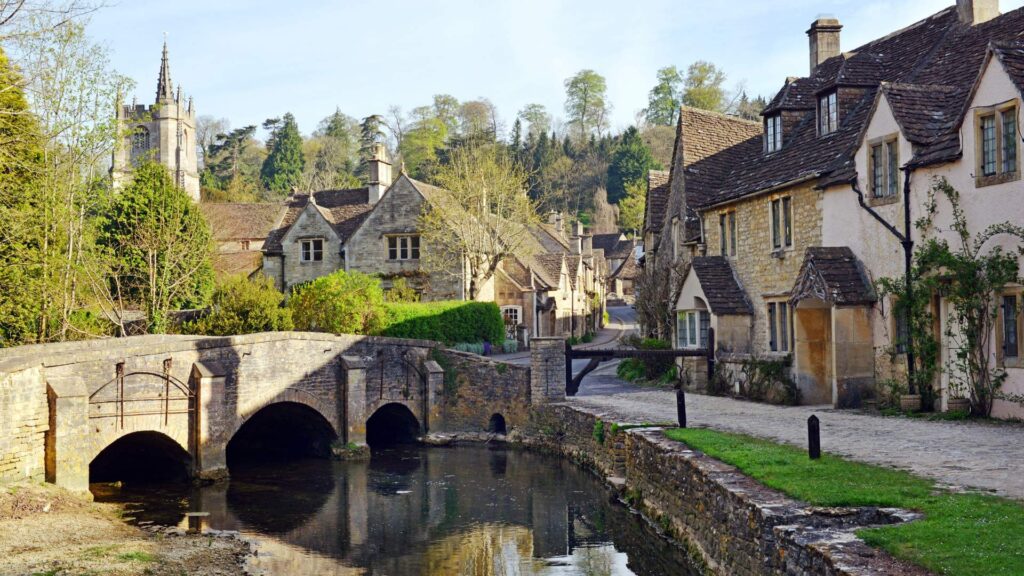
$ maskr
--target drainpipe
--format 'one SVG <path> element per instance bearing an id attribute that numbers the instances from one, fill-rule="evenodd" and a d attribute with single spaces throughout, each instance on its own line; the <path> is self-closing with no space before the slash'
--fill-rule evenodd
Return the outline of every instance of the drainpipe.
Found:
<path id="1" fill-rule="evenodd" d="M 908 165 L 903 168 L 904 174 L 903 198 L 904 216 L 904 229 L 902 233 L 865 202 L 863 194 L 856 179 L 852 180 L 852 188 L 857 194 L 859 205 L 875 219 L 882 224 L 884 228 L 899 240 L 904 252 L 905 284 L 905 296 L 907 303 L 912 302 L 913 295 L 912 276 L 912 260 L 914 244 L 912 238 L 910 192 L 911 176 L 915 167 Z M 908 394 L 917 394 L 914 379 L 916 370 L 913 335 L 908 325 L 907 334 L 907 354 Z"/>

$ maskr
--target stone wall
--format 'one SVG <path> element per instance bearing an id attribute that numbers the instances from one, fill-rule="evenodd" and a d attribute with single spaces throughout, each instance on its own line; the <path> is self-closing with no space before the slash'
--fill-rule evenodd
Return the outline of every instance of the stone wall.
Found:
<path id="1" fill-rule="evenodd" d="M 603 476 L 620 489 L 625 499 L 682 544 L 703 573 L 740 576 L 779 575 L 857 575 L 880 574 L 925 575 L 926 571 L 901 563 L 884 553 L 871 548 L 855 537 L 854 531 L 865 526 L 898 522 L 917 518 L 910 512 L 870 508 L 835 510 L 814 508 L 770 490 L 729 466 L 668 438 L 656 427 L 621 429 L 610 420 L 561 403 L 536 408 L 524 434 L 524 443 L 548 451 L 563 454 Z M 604 441 L 599 441 L 594 426 L 601 420 Z"/>
<path id="2" fill-rule="evenodd" d="M 35 482 L 44 480 L 44 436 L 49 428 L 48 423 L 47 396 L 46 386 L 40 378 L 38 368 L 12 374 L 4 374 L 0 367 L 0 483 L 23 479 Z"/>
<path id="3" fill-rule="evenodd" d="M 447 350 L 439 350 L 432 356 L 441 366 L 444 371 L 444 396 L 443 408 L 444 430 L 451 432 L 481 432 L 487 430 L 492 415 L 500 414 L 504 419 L 509 433 L 525 425 L 529 418 L 530 396 L 530 368 L 506 363 L 491 361 L 475 355 Z"/>
<path id="4" fill-rule="evenodd" d="M 283 274 L 284 284 L 282 291 L 286 292 L 296 285 L 327 275 L 344 267 L 344 263 L 341 259 L 341 242 L 334 230 L 311 201 L 282 239 L 281 243 L 283 256 L 280 260 L 281 272 L 269 267 L 264 272 L 269 275 L 275 272 Z M 302 239 L 323 239 L 323 252 L 321 261 L 302 261 Z"/>

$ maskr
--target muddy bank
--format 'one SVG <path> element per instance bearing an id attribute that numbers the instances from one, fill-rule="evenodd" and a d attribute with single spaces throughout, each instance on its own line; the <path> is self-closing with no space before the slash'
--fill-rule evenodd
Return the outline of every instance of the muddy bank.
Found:
<path id="1" fill-rule="evenodd" d="M 152 532 L 124 523 L 124 510 L 115 505 L 95 503 L 48 485 L 10 485 L 0 488 L 0 576 L 32 574 L 58 575 L 87 574 L 177 576 L 181 574 L 204 576 L 245 574 L 242 567 L 250 545 L 234 537 Z"/>

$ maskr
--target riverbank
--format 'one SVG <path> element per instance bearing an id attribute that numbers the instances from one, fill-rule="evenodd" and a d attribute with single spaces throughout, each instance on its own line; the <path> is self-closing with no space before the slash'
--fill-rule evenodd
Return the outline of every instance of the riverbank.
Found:
<path id="1" fill-rule="evenodd" d="M 116 576 L 178 576 L 182 574 L 193 576 L 231 576 L 245 574 L 243 563 L 249 552 L 249 545 L 236 537 L 212 536 L 167 531 L 151 532 L 128 524 L 125 519 L 126 510 L 118 506 L 93 502 L 88 499 L 49 485 L 14 484 L 0 489 L 0 576 L 31 575 L 60 576 L 74 574 L 100 574 Z"/>

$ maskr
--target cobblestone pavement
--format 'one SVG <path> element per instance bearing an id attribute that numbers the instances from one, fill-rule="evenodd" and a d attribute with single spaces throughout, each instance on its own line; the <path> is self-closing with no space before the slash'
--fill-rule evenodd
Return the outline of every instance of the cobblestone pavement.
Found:
<path id="1" fill-rule="evenodd" d="M 855 460 L 908 470 L 933 479 L 943 485 L 981 489 L 1024 500 L 1024 426 L 1011 423 L 960 422 L 930 421 L 899 417 L 885 417 L 848 410 L 835 410 L 828 406 L 783 407 L 688 393 L 686 400 L 689 426 L 736 432 L 806 447 L 806 420 L 814 413 L 821 419 L 821 450 Z M 579 396 L 568 401 L 574 405 L 602 413 L 621 422 L 676 422 L 674 391 L 636 387 L 617 379 L 610 365 L 597 370 L 583 381 Z"/>

